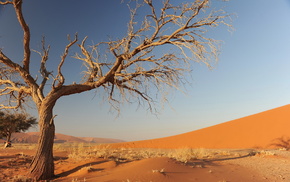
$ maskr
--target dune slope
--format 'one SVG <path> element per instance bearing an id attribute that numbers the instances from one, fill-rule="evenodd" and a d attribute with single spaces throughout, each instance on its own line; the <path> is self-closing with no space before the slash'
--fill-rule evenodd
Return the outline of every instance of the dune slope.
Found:
<path id="1" fill-rule="evenodd" d="M 114 147 L 146 148 L 187 148 L 185 147 L 194 148 L 255 148 L 257 147 L 264 148 L 283 147 L 283 145 L 290 145 L 289 143 L 283 143 L 282 139 L 288 139 L 290 136 L 289 127 L 290 129 L 290 105 L 280 107 L 259 113 L 213 126 L 194 131 L 174 136 L 156 139 L 116 144 L 111 145 Z M 282 146 L 276 145 L 278 144 L 282 144 Z"/>

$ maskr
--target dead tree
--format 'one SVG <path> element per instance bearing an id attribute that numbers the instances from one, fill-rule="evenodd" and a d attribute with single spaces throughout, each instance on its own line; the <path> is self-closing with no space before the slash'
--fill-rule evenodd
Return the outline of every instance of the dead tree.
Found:
<path id="1" fill-rule="evenodd" d="M 77 35 L 69 41 L 60 60 L 58 67 L 54 73 L 47 69 L 49 50 L 43 39 L 42 43 L 43 47 L 39 52 L 40 58 L 40 73 L 37 78 L 30 74 L 30 57 L 31 53 L 30 42 L 30 30 L 22 12 L 22 0 L 1 0 L 0 4 L 13 6 L 20 24 L 24 33 L 23 38 L 23 48 L 24 52 L 22 63 L 12 60 L 4 54 L 4 50 L 0 50 L 0 96 L 8 98 L 6 103 L 0 105 L 1 108 L 19 108 L 30 98 L 36 105 L 39 117 L 40 138 L 38 144 L 38 148 L 30 167 L 30 174 L 35 180 L 54 178 L 53 145 L 55 130 L 53 109 L 57 100 L 61 97 L 101 88 L 105 89 L 108 96 L 108 100 L 114 108 L 119 109 L 118 104 L 134 99 L 148 106 L 153 112 L 156 93 L 160 94 L 160 98 L 166 98 L 168 89 L 179 89 L 185 78 L 184 74 L 190 71 L 190 65 L 194 62 L 200 62 L 210 67 L 217 59 L 219 51 L 219 41 L 205 36 L 208 29 L 222 25 L 231 26 L 225 22 L 230 16 L 222 10 L 211 10 L 209 0 L 195 0 L 194 2 L 177 5 L 172 5 L 169 0 L 165 0 L 162 7 L 157 9 L 152 0 L 145 0 L 141 3 L 130 1 L 130 5 L 135 4 L 134 8 L 130 8 L 130 17 L 127 34 L 121 39 L 98 43 L 89 47 L 85 44 L 87 37 L 80 42 Z M 83 79 L 78 83 L 66 84 L 62 69 L 70 48 L 75 45 L 79 45 L 80 51 L 73 57 L 82 61 L 85 66 Z M 137 12 L 139 8 L 147 8 L 148 13 L 141 24 L 136 21 Z M 105 57 L 100 50 L 108 49 Z M 54 80 L 48 84 L 49 80 Z"/>

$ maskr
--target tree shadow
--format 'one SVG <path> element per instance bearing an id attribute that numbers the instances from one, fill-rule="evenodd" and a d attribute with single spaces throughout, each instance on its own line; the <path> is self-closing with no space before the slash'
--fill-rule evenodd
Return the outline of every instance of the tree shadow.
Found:
<path id="1" fill-rule="evenodd" d="M 272 142 L 269 146 L 272 146 L 287 149 L 285 150 L 289 150 L 290 148 L 290 137 L 287 137 L 283 136 L 278 138 L 277 138 L 273 140 L 273 144 Z"/>
<path id="2" fill-rule="evenodd" d="M 5 159 L 16 158 L 18 156 L 16 155 L 8 155 L 6 156 L 0 156 L 0 159 Z"/>
<path id="3" fill-rule="evenodd" d="M 212 162 L 213 161 L 201 160 L 190 160 L 192 161 L 188 161 L 186 164 L 186 165 L 191 166 L 195 168 L 206 168 L 206 166 L 214 166 L 218 165 Z"/>
<path id="4" fill-rule="evenodd" d="M 56 156 L 52 157 L 54 158 L 54 161 L 64 160 L 68 159 L 68 157 Z"/>
<path id="5" fill-rule="evenodd" d="M 227 157 L 223 158 L 209 159 L 204 161 L 208 161 L 207 162 L 222 161 L 231 160 L 244 158 L 249 157 L 256 155 L 256 152 L 252 151 L 247 154 L 241 156 Z"/>
<path id="6" fill-rule="evenodd" d="M 103 163 L 108 162 L 108 160 L 103 160 L 105 161 L 92 162 L 81 165 L 76 167 L 72 169 L 61 173 L 56 175 L 56 178 L 63 177 L 65 177 L 71 174 L 76 172 L 85 167 L 88 167 L 92 165 L 102 164 Z M 104 169 L 92 169 L 92 171 L 99 171 Z"/>
<path id="7" fill-rule="evenodd" d="M 244 155 L 239 156 L 235 156 L 221 157 L 210 159 L 193 160 L 192 160 L 188 162 L 187 161 L 187 165 L 193 166 L 194 167 L 205 168 L 207 166 L 218 166 L 218 164 L 214 162 L 219 161 L 223 161 L 239 159 L 249 157 L 256 155 L 256 152 L 254 151 L 250 151 L 250 152 Z"/>

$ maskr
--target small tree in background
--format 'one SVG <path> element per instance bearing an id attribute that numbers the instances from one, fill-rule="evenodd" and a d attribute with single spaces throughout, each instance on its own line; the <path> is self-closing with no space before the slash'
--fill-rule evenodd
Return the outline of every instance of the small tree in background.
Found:
<path id="1" fill-rule="evenodd" d="M 45 45 L 44 38 L 42 42 L 42 48 L 39 52 L 40 58 L 39 74 L 35 76 L 35 69 L 33 73 L 31 64 L 30 30 L 22 11 L 22 0 L 0 0 L 0 4 L 13 6 L 19 23 L 24 33 L 23 38 L 23 58 L 21 62 L 10 58 L 0 48 L 0 96 L 7 97 L 7 103 L 0 104 L 0 108 L 18 108 L 29 98 L 35 103 L 39 117 L 40 137 L 38 143 L 38 148 L 30 167 L 30 176 L 36 179 L 49 179 L 54 177 L 53 146 L 55 131 L 53 108 L 59 98 L 92 90 L 104 89 L 109 103 L 118 110 L 121 103 L 136 101 L 141 104 L 147 105 L 150 111 L 154 111 L 154 105 L 158 103 L 157 99 L 161 98 L 161 101 L 166 101 L 168 91 L 174 89 L 180 89 L 186 78 L 185 74 L 189 72 L 191 63 L 200 62 L 210 67 L 212 62 L 216 62 L 219 52 L 219 41 L 208 37 L 207 31 L 222 25 L 231 26 L 225 22 L 230 16 L 222 10 L 210 10 L 210 0 L 198 0 L 178 5 L 171 4 L 169 0 L 164 0 L 158 9 L 153 0 L 135 1 L 129 1 L 130 7 L 134 4 L 134 8 L 130 8 L 130 18 L 127 25 L 127 32 L 122 38 L 99 43 L 89 47 L 85 44 L 87 37 L 79 42 L 77 34 L 73 39 L 68 38 L 68 43 L 59 61 L 58 67 L 53 71 L 48 69 L 48 58 L 50 47 Z M 63 70 L 69 50 L 76 44 L 80 47 L 79 51 L 74 57 L 83 63 L 83 79 L 76 83 L 67 83 Z M 139 8 L 144 8 L 147 14 L 142 21 L 137 20 Z M 155 1 L 160 4 L 160 0 Z M 15 53 L 20 51 L 15 49 Z"/>
<path id="2" fill-rule="evenodd" d="M 14 133 L 24 132 L 28 130 L 31 127 L 37 125 L 36 118 L 32 117 L 25 113 L 15 113 L 13 114 L 8 112 L 4 112 L 0 111 L 0 136 L 5 138 L 6 140 L 6 144 L 7 144 L 11 141 L 11 135 Z M 6 147 L 7 145 L 5 145 L 5 146 Z"/>

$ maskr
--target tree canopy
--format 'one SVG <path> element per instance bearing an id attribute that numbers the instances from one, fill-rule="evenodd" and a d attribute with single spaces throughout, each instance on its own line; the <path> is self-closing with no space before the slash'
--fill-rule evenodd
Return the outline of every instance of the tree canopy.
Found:
<path id="1" fill-rule="evenodd" d="M 28 130 L 31 127 L 37 125 L 37 123 L 36 118 L 33 117 L 28 115 L 27 113 L 12 113 L 0 111 L 0 136 L 5 138 L 7 143 L 8 142 L 12 139 L 11 138 L 12 133 L 24 132 Z"/>
<path id="2" fill-rule="evenodd" d="M 37 151 L 30 167 L 30 175 L 37 179 L 48 179 L 54 177 L 53 145 L 55 130 L 53 109 L 57 101 L 61 97 L 93 90 L 103 89 L 108 101 L 115 109 L 119 110 L 120 103 L 136 101 L 140 104 L 145 103 L 152 112 L 158 98 L 165 102 L 169 90 L 179 90 L 185 79 L 184 75 L 190 71 L 190 65 L 194 62 L 200 62 L 209 67 L 218 59 L 219 49 L 219 41 L 207 36 L 208 30 L 223 25 L 231 27 L 227 21 L 231 17 L 225 11 L 210 9 L 210 0 L 196 0 L 192 2 L 176 4 L 166 0 L 157 6 L 160 2 L 151 0 L 137 1 L 128 1 L 130 18 L 127 25 L 127 32 L 123 38 L 111 39 L 88 46 L 86 42 L 87 36 L 80 40 L 78 35 L 68 37 L 68 42 L 55 70 L 50 70 L 49 63 L 49 56 L 50 46 L 45 44 L 45 38 L 42 39 L 42 49 L 34 51 L 39 54 L 39 71 L 37 76 L 31 71 L 31 54 L 33 50 L 30 48 L 31 36 L 30 28 L 24 16 L 22 9 L 23 0 L 1 0 L 0 5 L 12 5 L 15 11 L 18 22 L 23 32 L 23 56 L 21 61 L 15 60 L 6 55 L 4 49 L 0 49 L 0 96 L 6 97 L 6 102 L 1 102 L 0 109 L 20 108 L 29 98 L 35 103 L 39 117 L 40 138 Z M 83 77 L 78 82 L 68 83 L 63 71 L 70 50 L 77 45 L 79 49 L 73 57 L 83 63 Z M 135 20 L 141 8 L 145 8 L 146 14 L 142 21 Z"/>

